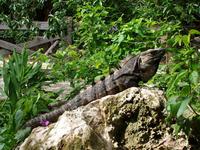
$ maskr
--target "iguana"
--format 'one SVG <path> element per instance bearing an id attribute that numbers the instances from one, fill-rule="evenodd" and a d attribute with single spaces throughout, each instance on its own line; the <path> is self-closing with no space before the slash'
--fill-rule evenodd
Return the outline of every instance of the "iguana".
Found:
<path id="1" fill-rule="evenodd" d="M 39 126 L 41 121 L 43 120 L 47 120 L 51 122 L 55 122 L 58 118 L 61 115 L 66 111 L 75 109 L 79 107 L 87 104 L 95 100 L 103 97 L 107 95 L 110 95 L 115 94 L 124 90 L 131 87 L 137 87 L 139 82 L 141 81 L 146 82 L 153 77 L 156 72 L 159 65 L 159 63 L 163 56 L 165 52 L 165 49 L 161 48 L 157 48 L 159 49 L 149 49 L 134 57 L 130 57 L 125 60 L 123 64 L 119 70 L 117 70 L 105 78 L 99 81 L 95 84 L 94 85 L 89 87 L 80 93 L 72 99 L 68 101 L 64 104 L 58 108 L 57 108 L 51 112 L 44 114 L 32 119 L 25 124 L 25 126 L 31 127 L 33 128 Z"/>

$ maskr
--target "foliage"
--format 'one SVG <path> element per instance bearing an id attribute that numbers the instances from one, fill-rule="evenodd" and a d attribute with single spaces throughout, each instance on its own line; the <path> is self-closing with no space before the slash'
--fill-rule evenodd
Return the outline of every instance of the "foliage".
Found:
<path id="1" fill-rule="evenodd" d="M 35 16 L 37 11 L 37 9 L 39 9 L 43 6 L 44 2 L 44 0 L 25 1 L 23 0 L 16 1 L 8 0 L 0 0 L 0 6 L 1 10 L 0 15 L 0 23 L 5 23 L 9 26 L 11 30 L 5 31 L 1 31 L 0 33 L 0 37 L 3 38 L 14 39 L 16 43 L 22 42 L 28 38 L 28 39 L 34 37 L 32 36 L 38 35 L 38 31 L 36 27 L 35 28 L 32 21 Z M 25 31 L 21 31 L 17 30 L 18 27 L 25 26 L 29 27 L 29 30 Z"/>
<path id="2" fill-rule="evenodd" d="M 3 71 L 4 87 L 4 91 L 8 98 L 4 101 L 0 103 L 0 109 L 1 107 L 0 116 L 0 134 L 1 132 L 0 141 L 0 146 L 4 149 L 8 149 L 14 145 L 17 142 L 21 141 L 30 130 L 31 129 L 25 128 L 27 129 L 21 129 L 26 120 L 37 114 L 42 111 L 47 111 L 47 106 L 51 101 L 51 97 L 50 99 L 51 94 L 47 94 L 41 90 L 41 87 L 45 80 L 46 80 L 44 72 L 41 71 L 41 64 L 37 63 L 29 64 L 28 61 L 28 54 L 25 49 L 21 54 L 14 53 L 11 57 L 8 62 L 4 62 Z"/>
<path id="3" fill-rule="evenodd" d="M 21 0 L 15 1 L 7 0 L 0 0 L 0 7 L 2 8 L 0 14 L 0 23 L 3 22 L 7 24 L 12 30 L 6 31 L 0 31 L 0 37 L 6 39 L 13 41 L 17 43 L 23 42 L 27 40 L 32 38 L 37 35 L 41 35 L 38 29 L 34 26 L 33 21 L 38 19 L 38 13 L 45 9 L 45 5 L 49 2 L 52 6 L 52 10 L 50 11 L 48 20 L 50 26 L 48 31 L 43 34 L 46 36 L 50 36 L 61 35 L 66 34 L 67 26 L 67 21 L 62 19 L 68 16 L 77 16 L 77 9 L 87 6 L 97 8 L 96 6 L 100 4 L 107 8 L 108 15 L 106 17 L 105 22 L 111 22 L 116 20 L 122 16 L 124 22 L 128 22 L 133 18 L 144 18 L 151 19 L 159 21 L 163 20 L 168 21 L 179 21 L 184 24 L 190 24 L 194 22 L 200 18 L 200 9 L 199 7 L 200 3 L 198 0 L 188 1 L 179 0 L 175 1 L 169 0 L 158 0 L 154 1 L 144 0 L 139 1 L 127 0 L 117 0 L 119 1 L 111 0 L 92 0 L 88 1 L 76 0 L 51 0 L 33 0 L 27 1 Z M 29 30 L 21 31 L 16 29 L 21 26 L 27 26 Z"/>
<path id="4" fill-rule="evenodd" d="M 185 125 L 186 121 L 185 120 L 189 118 L 183 119 L 182 119 L 184 112 L 193 105 L 195 108 L 196 106 L 194 105 L 198 104 L 200 89 L 200 77 L 199 79 L 200 71 L 199 52 L 194 48 L 191 47 L 190 41 L 190 37 L 195 34 L 196 34 L 200 35 L 199 31 L 192 29 L 194 30 L 190 30 L 188 35 L 179 35 L 175 36 L 175 43 L 173 44 L 179 44 L 179 46 L 183 45 L 183 48 L 176 52 L 176 56 L 173 58 L 175 63 L 173 63 L 170 67 L 170 73 L 171 71 L 170 79 L 167 84 L 168 88 L 167 89 L 166 94 L 169 98 L 168 103 L 168 109 L 170 113 L 168 119 L 172 117 L 178 118 L 177 119 L 177 126 L 179 126 L 182 128 L 188 127 L 186 130 L 190 130 L 188 126 Z M 196 108 L 196 112 L 200 110 L 200 108 Z"/>
<path id="5" fill-rule="evenodd" d="M 51 72 L 52 78 L 60 80 L 64 80 L 66 79 L 71 82 L 71 85 L 75 88 L 73 94 L 69 96 L 71 97 L 74 95 L 83 87 L 87 84 L 90 84 L 103 76 L 107 76 L 111 72 L 112 68 L 116 67 L 120 60 L 126 56 L 130 54 L 136 54 L 141 51 L 154 47 L 158 47 L 161 45 L 160 41 L 160 37 L 166 34 L 170 35 L 178 29 L 180 25 L 176 24 L 163 22 L 159 22 L 148 19 L 139 18 L 133 19 L 126 23 L 124 23 L 122 17 L 119 18 L 115 21 L 109 22 L 111 23 L 106 22 L 109 14 L 107 8 L 100 3 L 92 5 L 90 3 L 86 3 L 83 7 L 77 9 L 76 20 L 78 20 L 77 25 L 77 29 L 75 30 L 75 34 L 74 45 L 59 51 L 53 56 L 55 56 L 52 61 L 53 65 Z M 90 32 L 87 30 L 90 29 Z"/>
<path id="6" fill-rule="evenodd" d="M 33 38 L 36 36 L 41 35 L 41 34 L 49 37 L 52 36 L 58 35 L 62 35 L 66 32 L 67 22 L 63 21 L 63 17 L 65 17 L 66 16 L 65 5 L 63 6 L 66 2 L 62 3 L 55 1 L 53 1 L 53 5 L 54 9 L 51 12 L 55 14 L 49 14 L 49 30 L 47 30 L 44 34 L 37 28 L 33 22 L 33 21 L 38 20 L 41 18 L 37 18 L 39 11 L 40 13 L 42 9 L 45 9 L 46 0 L 32 0 L 28 1 L 22 0 L 15 1 L 9 0 L 10 1 L 0 0 L 0 8 L 1 6 L 2 10 L 0 13 L 0 23 L 4 23 L 8 25 L 10 29 L 5 31 L 0 31 L 0 37 L 4 39 L 5 39 L 18 43 L 24 42 Z M 23 27 L 21 26 L 26 26 L 28 30 L 18 30 L 18 28 Z M 62 11 L 58 11 L 59 8 L 62 7 Z"/>
<path id="7" fill-rule="evenodd" d="M 193 29 L 189 31 L 188 35 L 184 35 L 178 34 L 173 36 L 169 41 L 172 45 L 173 48 L 170 51 L 173 55 L 171 62 L 167 65 L 168 71 L 161 77 L 158 80 L 163 82 L 165 84 L 166 94 L 168 99 L 167 106 L 167 110 L 169 114 L 166 119 L 168 122 L 175 123 L 174 127 L 177 134 L 182 128 L 188 135 L 190 131 L 190 125 L 196 117 L 197 113 L 200 109 L 199 105 L 200 81 L 200 64 L 199 57 L 200 53 L 196 48 L 192 46 L 191 37 L 195 35 L 200 35 L 200 31 Z M 188 117 L 188 111 L 187 110 L 192 108 L 194 115 Z M 178 49 L 176 45 L 180 46 Z M 157 82 L 161 84 L 163 83 Z"/>
<path id="8" fill-rule="evenodd" d="M 159 46 L 160 42 L 159 38 L 164 34 L 171 32 L 172 33 L 179 26 L 162 23 L 160 29 L 155 30 L 152 26 L 157 24 L 157 22 L 145 19 L 140 18 L 131 20 L 131 21 L 120 26 L 120 28 L 115 26 L 113 27 L 113 24 L 117 25 L 121 23 L 121 18 L 115 22 L 112 22 L 109 26 L 111 28 L 106 27 L 101 15 L 102 13 L 100 10 L 99 14 L 95 12 L 94 14 L 97 15 L 92 19 L 95 19 L 96 24 L 95 25 L 86 20 L 92 20 L 91 17 L 84 14 L 84 18 L 80 20 L 82 27 L 79 28 L 76 33 L 80 40 L 76 42 L 77 46 L 70 46 L 64 50 L 60 51 L 57 51 L 53 60 L 54 65 L 51 71 L 54 78 L 61 80 L 66 79 L 70 80 L 73 85 L 80 82 L 84 80 L 85 84 L 90 84 L 88 83 L 94 82 L 95 78 L 108 75 L 112 68 L 117 66 L 119 60 L 130 54 L 136 54 L 140 51 L 150 48 Z M 96 31 L 94 32 L 88 32 L 88 27 L 90 27 L 91 31 Z M 117 28 L 117 31 L 111 31 L 115 28 Z M 135 38 L 132 38 L 133 34 Z M 84 11 L 84 9 L 81 10 Z"/>

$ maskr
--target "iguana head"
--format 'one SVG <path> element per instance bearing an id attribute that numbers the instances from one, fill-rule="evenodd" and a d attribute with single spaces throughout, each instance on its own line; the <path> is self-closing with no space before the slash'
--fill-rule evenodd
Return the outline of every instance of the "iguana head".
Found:
<path id="1" fill-rule="evenodd" d="M 153 77 L 156 72 L 160 62 L 162 58 L 165 53 L 165 49 L 163 48 L 159 48 L 155 49 L 150 49 L 146 51 L 141 53 L 139 56 L 138 64 L 139 66 L 140 77 L 144 83 L 145 82 L 146 82 Z"/>

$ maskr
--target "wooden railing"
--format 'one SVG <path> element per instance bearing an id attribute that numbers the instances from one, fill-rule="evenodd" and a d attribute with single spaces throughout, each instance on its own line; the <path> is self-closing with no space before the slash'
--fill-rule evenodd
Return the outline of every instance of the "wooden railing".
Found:
<path id="1" fill-rule="evenodd" d="M 49 46 L 44 50 L 46 55 L 47 55 L 52 52 L 55 47 L 59 44 L 60 37 L 50 38 L 46 38 L 39 36 L 38 36 L 33 39 L 33 40 L 18 44 L 14 44 L 10 42 L 0 39 L 0 54 L 2 50 L 5 53 L 12 53 L 12 52 L 15 48 L 16 52 L 21 53 L 21 52 L 24 46 L 25 47 L 29 49 L 29 53 L 31 54 L 40 47 L 40 48 L 44 46 L 45 48 L 47 44 L 51 46 Z M 72 23 L 72 17 L 66 17 L 67 19 L 67 35 L 64 37 L 61 38 L 64 39 L 68 45 L 72 45 L 72 41 L 71 34 L 73 30 Z M 33 22 L 34 26 L 35 26 L 39 28 L 39 30 L 48 30 L 49 27 L 48 22 L 35 21 Z M 10 29 L 7 25 L 2 23 L 1 25 L 0 23 L 0 31 L 3 30 L 10 30 Z M 26 30 L 28 29 L 24 26 L 18 28 L 18 30 Z"/>
<path id="2" fill-rule="evenodd" d="M 33 26 L 37 27 L 38 28 L 40 29 L 38 30 L 48 30 L 49 27 L 48 22 L 44 21 L 33 21 Z M 10 29 L 8 25 L 4 23 L 3 23 L 1 24 L 0 25 L 0 30 L 9 30 Z M 17 29 L 21 30 L 27 30 L 27 27 L 25 26 L 23 26 Z"/>

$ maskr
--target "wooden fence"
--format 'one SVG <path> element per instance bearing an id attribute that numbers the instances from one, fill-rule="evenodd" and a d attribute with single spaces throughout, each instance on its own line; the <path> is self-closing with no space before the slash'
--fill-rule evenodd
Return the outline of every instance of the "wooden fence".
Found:
<path id="1" fill-rule="evenodd" d="M 14 44 L 10 42 L 0 39 L 0 53 L 2 53 L 4 55 L 10 54 L 15 48 L 16 52 L 21 53 L 21 52 L 24 46 L 25 47 L 29 49 L 29 53 L 31 54 L 36 50 L 39 48 L 45 48 L 45 52 L 46 56 L 47 55 L 52 52 L 55 47 L 59 44 L 60 37 L 50 38 L 46 38 L 39 36 L 38 36 L 33 39 L 33 40 L 18 44 Z M 73 30 L 72 23 L 72 17 L 66 17 L 67 19 L 67 35 L 64 37 L 61 38 L 64 39 L 68 45 L 72 44 L 71 34 Z M 41 30 L 48 30 L 49 27 L 48 22 L 36 21 L 34 21 L 33 24 Z M 3 30 L 8 30 L 10 29 L 7 25 L 2 23 L 1 25 L 0 23 L 0 31 Z M 24 26 L 22 26 L 22 27 L 17 30 L 26 30 L 28 29 Z M 44 47 L 48 47 L 46 48 Z"/>

